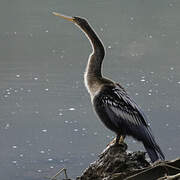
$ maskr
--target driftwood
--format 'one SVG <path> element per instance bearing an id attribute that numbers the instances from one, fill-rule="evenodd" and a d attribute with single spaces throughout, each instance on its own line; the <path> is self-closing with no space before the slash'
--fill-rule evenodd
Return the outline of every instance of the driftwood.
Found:
<path id="1" fill-rule="evenodd" d="M 145 152 L 139 152 L 141 151 L 129 153 L 127 151 L 127 145 L 124 143 L 114 146 L 110 146 L 108 147 L 101 153 L 96 161 L 90 164 L 88 168 L 84 170 L 83 174 L 79 177 L 76 178 L 76 180 L 180 180 L 180 158 L 170 161 L 160 161 L 153 164 L 149 164 L 149 163 L 145 158 Z"/>

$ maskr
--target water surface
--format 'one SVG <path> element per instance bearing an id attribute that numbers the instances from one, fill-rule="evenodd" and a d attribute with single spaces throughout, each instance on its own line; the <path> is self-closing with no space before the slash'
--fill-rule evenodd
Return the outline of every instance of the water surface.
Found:
<path id="1" fill-rule="evenodd" d="M 1 24 L 0 33 L 0 143 L 1 147 L 0 156 L 0 173 L 2 179 L 11 180 L 39 180 L 52 175 L 61 168 L 66 167 L 70 176 L 74 177 L 81 174 L 82 169 L 88 166 L 111 140 L 114 134 L 105 128 L 93 113 L 90 102 L 89 96 L 83 84 L 83 75 L 88 56 L 91 51 L 91 47 L 83 33 L 74 25 L 52 15 L 52 11 L 62 12 L 68 15 L 81 15 L 88 19 L 103 41 L 106 47 L 106 56 L 103 69 L 105 75 L 121 83 L 140 106 L 148 117 L 155 136 L 167 158 L 171 159 L 179 156 L 180 143 L 180 123 L 179 119 L 180 109 L 180 99 L 179 95 L 180 87 L 180 10 L 180 2 L 176 0 L 164 0 L 154 1 L 136 0 L 132 1 L 126 0 L 115 1 L 101 0 L 52 1 L 43 0 L 33 1 L 13 0 L 15 1 L 3 0 L 0 7 L 0 20 Z M 130 138 L 126 138 L 130 151 L 143 150 L 143 146 Z"/>

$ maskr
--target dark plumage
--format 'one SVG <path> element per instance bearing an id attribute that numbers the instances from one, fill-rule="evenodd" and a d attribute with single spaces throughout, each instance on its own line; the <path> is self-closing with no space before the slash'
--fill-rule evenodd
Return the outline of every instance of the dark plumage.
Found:
<path id="1" fill-rule="evenodd" d="M 137 140 L 142 142 L 152 162 L 154 162 L 159 159 L 165 159 L 165 158 L 160 148 L 157 144 L 146 121 L 146 117 L 140 109 L 136 104 L 129 96 L 124 89 L 118 84 L 109 79 L 103 77 L 101 71 L 102 62 L 105 55 L 105 51 L 102 43 L 94 31 L 85 19 L 80 17 L 71 17 L 62 15 L 58 13 L 53 13 L 54 15 L 59 16 L 74 23 L 83 31 L 90 41 L 93 51 L 89 58 L 84 77 L 85 83 L 87 89 L 90 94 L 93 107 L 98 116 L 105 126 L 117 134 L 116 143 L 120 142 L 119 141 L 120 137 L 131 136 Z"/>
<path id="2" fill-rule="evenodd" d="M 131 99 L 123 88 L 117 84 L 114 86 L 104 86 L 99 92 L 93 99 L 94 108 L 99 117 L 105 125 L 108 128 L 113 131 L 118 135 L 125 135 L 123 136 L 129 135 L 142 142 L 148 153 L 150 157 L 152 162 L 153 162 L 160 158 L 164 160 L 164 156 L 161 150 L 155 141 L 150 128 L 146 122 L 146 118 L 134 101 Z"/>

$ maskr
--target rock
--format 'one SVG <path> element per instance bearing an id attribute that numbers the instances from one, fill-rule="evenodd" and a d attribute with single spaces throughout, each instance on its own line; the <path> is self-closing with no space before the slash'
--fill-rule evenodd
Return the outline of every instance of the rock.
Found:
<path id="1" fill-rule="evenodd" d="M 180 180 L 180 158 L 175 160 L 169 161 L 160 161 L 153 164 L 151 164 L 146 160 L 145 156 L 146 152 L 139 152 L 141 151 L 129 153 L 127 151 L 127 146 L 124 142 L 123 144 L 116 145 L 107 147 L 99 156 L 97 160 L 91 164 L 88 168 L 84 170 L 83 174 L 75 180 L 153 180 L 157 179 L 159 180 L 163 180 L 167 179 L 172 180 Z"/>
<path id="2" fill-rule="evenodd" d="M 139 151 L 131 153 L 127 152 L 127 145 L 124 143 L 117 145 L 109 146 L 101 153 L 96 161 L 90 164 L 88 168 L 84 170 L 81 176 L 76 178 L 76 180 L 180 180 L 180 157 L 174 160 L 168 161 L 161 161 L 151 164 L 146 160 L 145 156 L 146 152 L 141 152 Z M 57 178 L 63 171 L 66 178 L 63 180 L 69 180 L 65 169 L 64 168 L 59 171 L 52 177 L 49 179 L 53 180 L 57 180 Z"/>
<path id="3" fill-rule="evenodd" d="M 100 154 L 98 159 L 89 166 L 83 173 L 81 177 L 77 178 L 79 180 L 103 180 L 120 179 L 124 179 L 128 176 L 133 174 L 134 170 L 136 170 L 144 168 L 149 166 L 149 164 L 145 159 L 145 153 L 141 152 L 127 153 L 127 146 L 125 143 L 111 146 L 105 149 L 102 154 Z"/>

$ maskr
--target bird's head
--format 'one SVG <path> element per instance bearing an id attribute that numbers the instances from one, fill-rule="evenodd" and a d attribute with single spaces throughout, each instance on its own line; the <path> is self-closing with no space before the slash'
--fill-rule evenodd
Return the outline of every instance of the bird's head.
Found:
<path id="1" fill-rule="evenodd" d="M 86 19 L 81 17 L 75 16 L 73 17 L 64 15 L 59 13 L 53 12 L 53 15 L 57 16 L 72 22 L 77 25 L 82 26 L 80 27 L 85 26 L 88 24 Z"/>

